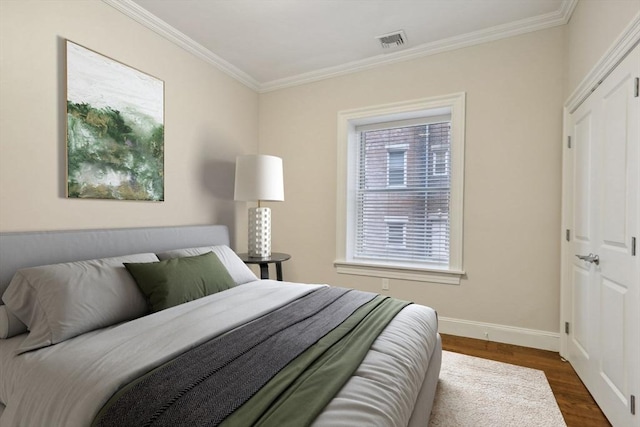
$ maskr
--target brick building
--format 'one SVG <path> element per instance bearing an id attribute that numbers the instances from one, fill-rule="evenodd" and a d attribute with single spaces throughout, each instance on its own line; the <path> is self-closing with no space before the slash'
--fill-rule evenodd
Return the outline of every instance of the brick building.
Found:
<path id="1" fill-rule="evenodd" d="M 360 132 L 360 159 L 357 183 L 357 225 L 358 229 L 355 254 L 358 258 L 399 259 L 430 263 L 446 263 L 449 258 L 449 245 L 450 143 L 450 121 Z"/>

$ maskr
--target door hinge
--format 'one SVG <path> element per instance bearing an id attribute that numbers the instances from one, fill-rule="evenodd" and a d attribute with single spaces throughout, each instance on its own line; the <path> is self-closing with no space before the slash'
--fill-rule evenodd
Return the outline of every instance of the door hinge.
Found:
<path id="1" fill-rule="evenodd" d="M 640 78 L 636 76 L 635 81 L 635 86 L 634 93 L 634 97 L 639 97 L 640 95 Z"/>
<path id="2" fill-rule="evenodd" d="M 567 146 L 568 148 L 572 148 L 571 137 L 572 136 L 567 136 Z"/>
<path id="3" fill-rule="evenodd" d="M 635 409 L 635 395 L 631 395 L 630 398 L 630 410 L 632 415 L 635 415 L 636 410 Z"/>
<path id="4" fill-rule="evenodd" d="M 632 237 L 631 240 L 631 254 L 632 256 L 636 256 L 636 237 Z"/>
<path id="5" fill-rule="evenodd" d="M 565 334 L 569 334 L 570 330 L 570 326 L 569 322 L 565 322 Z"/>
<path id="6" fill-rule="evenodd" d="M 566 241 L 570 241 L 570 230 L 568 229 L 566 229 L 565 236 Z"/>

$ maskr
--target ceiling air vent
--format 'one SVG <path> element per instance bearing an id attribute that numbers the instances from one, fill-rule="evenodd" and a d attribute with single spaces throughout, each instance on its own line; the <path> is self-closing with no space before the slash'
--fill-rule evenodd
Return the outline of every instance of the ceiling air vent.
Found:
<path id="1" fill-rule="evenodd" d="M 379 40 L 383 48 L 393 48 L 398 47 L 404 45 L 407 39 L 405 34 L 403 30 L 399 30 L 394 32 L 374 37 Z"/>

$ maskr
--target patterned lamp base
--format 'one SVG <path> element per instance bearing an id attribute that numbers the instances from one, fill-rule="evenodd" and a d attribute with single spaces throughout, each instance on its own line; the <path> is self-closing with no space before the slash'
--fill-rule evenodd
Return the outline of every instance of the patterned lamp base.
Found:
<path id="1" fill-rule="evenodd" d="M 271 210 L 267 207 L 254 207 L 249 209 L 248 219 L 249 223 L 248 232 L 248 252 L 250 257 L 266 258 L 271 256 Z"/>

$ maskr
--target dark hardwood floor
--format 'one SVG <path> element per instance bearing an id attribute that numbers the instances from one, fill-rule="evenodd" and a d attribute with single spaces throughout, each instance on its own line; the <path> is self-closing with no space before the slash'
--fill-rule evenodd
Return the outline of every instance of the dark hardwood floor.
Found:
<path id="1" fill-rule="evenodd" d="M 465 354 L 540 370 L 544 371 L 568 427 L 606 427 L 610 424 L 569 363 L 562 361 L 558 353 L 519 346 L 442 334 L 443 350 Z"/>

